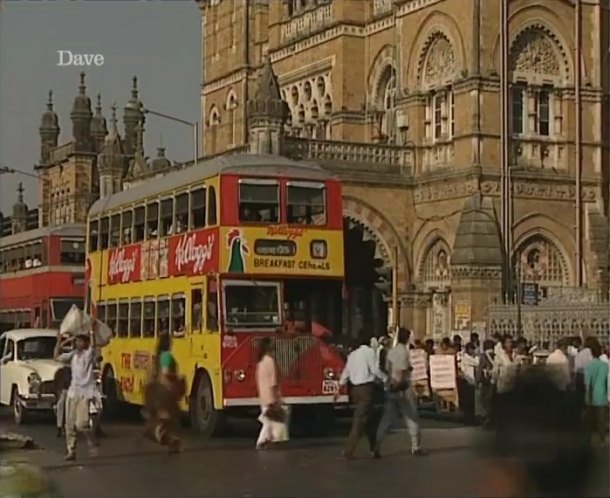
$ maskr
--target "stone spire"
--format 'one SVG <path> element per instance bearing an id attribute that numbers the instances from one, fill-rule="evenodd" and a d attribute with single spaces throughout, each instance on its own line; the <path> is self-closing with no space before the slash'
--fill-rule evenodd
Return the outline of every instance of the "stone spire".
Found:
<path id="1" fill-rule="evenodd" d="M 12 231 L 13 234 L 19 233 L 25 231 L 27 228 L 27 219 L 29 210 L 27 205 L 24 201 L 24 197 L 23 195 L 24 191 L 23 184 L 20 182 L 18 186 L 18 197 L 17 201 L 13 206 L 13 211 L 11 219 Z"/>
<path id="2" fill-rule="evenodd" d="M 122 182 L 127 158 L 124 152 L 124 146 L 118 131 L 116 112 L 117 109 L 114 103 L 112 109 L 111 128 L 104 140 L 104 144 L 98 157 L 98 169 L 100 177 L 99 185 L 100 191 L 100 198 L 107 196 L 122 190 Z"/>
<path id="3" fill-rule="evenodd" d="M 267 54 L 259 74 L 257 88 L 254 98 L 248 102 L 247 107 L 249 131 L 249 138 L 250 152 L 256 154 L 281 154 L 284 131 L 289 112 L 287 103 L 282 100 L 279 85 L 270 59 Z"/>
<path id="4" fill-rule="evenodd" d="M 50 156 L 50 150 L 58 146 L 58 139 L 60 131 L 58 117 L 53 108 L 53 93 L 50 89 L 47 104 L 47 109 L 43 114 L 41 120 L 41 124 L 39 129 L 39 133 L 41 142 L 41 163 L 43 164 L 48 163 Z"/>
<path id="5" fill-rule="evenodd" d="M 91 102 L 89 98 L 86 94 L 85 74 L 83 71 L 80 76 L 79 92 L 74 101 L 71 116 L 73 127 L 73 136 L 75 143 L 75 152 L 89 152 L 92 150 L 91 127 L 91 122 L 93 115 L 91 108 Z"/>
<path id="6" fill-rule="evenodd" d="M 96 151 L 100 152 L 104 144 L 104 139 L 108 133 L 106 120 L 102 113 L 101 94 L 97 94 L 97 100 L 96 111 L 91 124 L 91 135 L 93 139 Z"/>
<path id="7" fill-rule="evenodd" d="M 143 139 L 144 129 L 143 121 L 137 124 L 135 131 L 135 135 L 136 139 L 134 157 L 130 162 L 127 174 L 127 178 L 131 180 L 136 179 L 150 172 L 150 168 L 146 157 L 145 156 Z"/>
<path id="8" fill-rule="evenodd" d="M 131 96 L 124 109 L 124 116 L 123 118 L 125 134 L 125 153 L 128 155 L 133 155 L 136 149 L 137 135 L 137 125 L 144 122 L 143 105 L 139 99 L 138 80 L 134 75 Z"/>

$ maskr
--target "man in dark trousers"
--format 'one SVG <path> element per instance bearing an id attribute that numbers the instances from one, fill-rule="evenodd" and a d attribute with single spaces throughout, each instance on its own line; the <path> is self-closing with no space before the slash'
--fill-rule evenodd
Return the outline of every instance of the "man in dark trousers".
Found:
<path id="1" fill-rule="evenodd" d="M 387 377 L 379 368 L 378 362 L 375 351 L 369 346 L 369 340 L 365 338 L 364 330 L 360 335 L 362 339 L 358 348 L 352 351 L 347 358 L 347 362 L 340 379 L 340 385 L 344 386 L 349 381 L 352 387 L 351 394 L 355 406 L 351 430 L 342 455 L 347 459 L 353 459 L 355 450 L 360 439 L 367 432 L 371 454 L 374 452 L 376 443 L 376 427 L 374 413 L 375 380 L 385 382 Z"/>

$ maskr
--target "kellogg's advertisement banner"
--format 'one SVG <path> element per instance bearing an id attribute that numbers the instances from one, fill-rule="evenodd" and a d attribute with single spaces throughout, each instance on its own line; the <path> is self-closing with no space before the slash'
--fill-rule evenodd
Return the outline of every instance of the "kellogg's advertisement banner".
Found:
<path id="1" fill-rule="evenodd" d="M 210 228 L 177 235 L 158 240 L 157 239 L 110 250 L 109 254 L 107 280 L 108 285 L 124 284 L 133 282 L 153 280 L 175 276 L 196 276 L 218 271 L 219 251 L 220 251 L 219 232 L 217 228 Z"/>
<path id="2" fill-rule="evenodd" d="M 329 230 L 281 225 L 273 225 L 268 227 L 224 228 L 220 229 L 220 242 L 222 249 L 219 272 L 223 273 L 274 274 L 312 276 L 344 277 L 343 248 L 343 234 L 341 230 Z"/>

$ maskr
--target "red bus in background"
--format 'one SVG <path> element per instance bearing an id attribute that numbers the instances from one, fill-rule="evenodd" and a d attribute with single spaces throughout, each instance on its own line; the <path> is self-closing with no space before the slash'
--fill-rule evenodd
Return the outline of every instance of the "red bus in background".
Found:
<path id="1" fill-rule="evenodd" d="M 86 224 L 69 224 L 59 226 L 39 228 L 0 238 L 0 332 L 19 327 L 58 327 L 66 313 L 73 304 L 83 307 L 85 294 Z"/>

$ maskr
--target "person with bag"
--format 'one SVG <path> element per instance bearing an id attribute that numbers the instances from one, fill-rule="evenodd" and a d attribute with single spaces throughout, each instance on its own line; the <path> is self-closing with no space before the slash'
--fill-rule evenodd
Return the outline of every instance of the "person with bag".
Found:
<path id="1" fill-rule="evenodd" d="M 408 345 L 411 332 L 401 326 L 397 334 L 397 343 L 388 353 L 386 366 L 389 374 L 389 381 L 387 385 L 384 412 L 377 431 L 375 447 L 372 454 L 376 459 L 381 457 L 380 449 L 382 441 L 396 418 L 403 417 L 411 437 L 411 451 L 414 456 L 421 456 L 425 454 L 421 449 L 421 433 L 417 405 L 411 383 L 410 377 L 412 368 L 410 364 Z"/>
<path id="2" fill-rule="evenodd" d="M 273 354 L 273 346 L 271 338 L 265 337 L 260 341 L 258 362 L 256 369 L 256 382 L 258 395 L 261 408 L 261 414 L 258 419 L 262 426 L 256 444 L 256 450 L 266 449 L 272 443 L 287 441 L 287 413 L 282 404 L 282 400 L 277 372 L 277 366 Z"/>
<path id="3" fill-rule="evenodd" d="M 77 335 L 74 342 L 75 347 L 73 351 L 61 353 L 62 342 L 59 330 L 54 355 L 56 360 L 70 366 L 71 372 L 71 379 L 66 399 L 65 426 L 67 449 L 66 460 L 71 461 L 76 460 L 76 449 L 77 433 L 81 432 L 86 436 L 89 448 L 89 453 L 93 456 L 97 454 L 97 441 L 91 427 L 90 405 L 94 400 L 97 394 L 96 378 L 94 372 L 96 361 L 96 341 L 95 326 L 93 326 L 88 335 L 82 334 Z"/>
<path id="4" fill-rule="evenodd" d="M 169 333 L 159 335 L 155 360 L 145 391 L 145 406 L 143 412 L 145 420 L 145 427 L 144 436 L 168 448 L 171 453 L 178 452 L 181 446 L 181 441 L 176 432 L 180 414 L 179 400 L 185 395 L 185 381 L 183 377 L 179 376 L 177 363 L 171 351 L 171 337 Z"/>

